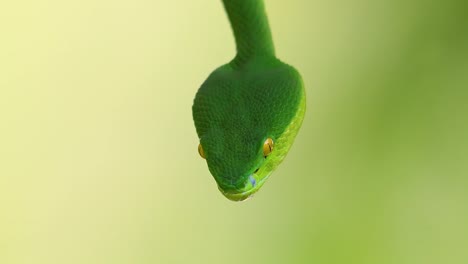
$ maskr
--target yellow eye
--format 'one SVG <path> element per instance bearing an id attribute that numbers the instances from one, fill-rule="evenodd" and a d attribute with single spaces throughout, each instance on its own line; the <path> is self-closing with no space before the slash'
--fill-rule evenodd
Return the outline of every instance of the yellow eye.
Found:
<path id="1" fill-rule="evenodd" d="M 263 153 L 266 158 L 273 150 L 274 144 L 273 139 L 269 138 L 264 142 L 263 149 Z"/>
<path id="2" fill-rule="evenodd" d="M 201 144 L 199 144 L 198 149 L 198 151 L 200 155 L 203 159 L 206 159 L 204 151 Z"/>

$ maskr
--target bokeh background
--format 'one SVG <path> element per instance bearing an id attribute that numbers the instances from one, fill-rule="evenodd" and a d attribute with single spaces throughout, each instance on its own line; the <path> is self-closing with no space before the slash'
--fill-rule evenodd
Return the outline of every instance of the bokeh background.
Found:
<path id="1" fill-rule="evenodd" d="M 214 0 L 191 1 L 107 0 L 95 1 L 20 0 L 0 2 L 0 264 L 163 263 L 425 263 L 468 263 L 468 18 L 465 1 L 373 1 L 369 0 L 343 1 L 270 0 L 266 3 L 278 56 L 299 69 L 305 81 L 308 99 L 308 109 L 303 126 L 287 158 L 253 199 L 240 203 L 230 202 L 221 195 L 197 151 L 198 142 L 191 116 L 192 101 L 197 89 L 211 71 L 234 56 L 234 41 L 221 2 Z"/>

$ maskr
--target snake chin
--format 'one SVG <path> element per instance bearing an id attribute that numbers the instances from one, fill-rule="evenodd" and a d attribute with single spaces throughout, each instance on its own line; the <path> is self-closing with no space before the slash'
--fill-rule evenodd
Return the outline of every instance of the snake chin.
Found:
<path id="1" fill-rule="evenodd" d="M 265 177 L 261 179 L 259 179 L 259 175 L 257 173 L 259 169 L 256 169 L 254 173 L 250 174 L 245 183 L 245 187 L 241 190 L 225 190 L 218 186 L 218 188 L 223 195 L 227 198 L 232 201 L 243 201 L 248 199 L 254 196 L 254 195 L 261 187 L 264 183 L 266 179 L 268 176 Z"/>

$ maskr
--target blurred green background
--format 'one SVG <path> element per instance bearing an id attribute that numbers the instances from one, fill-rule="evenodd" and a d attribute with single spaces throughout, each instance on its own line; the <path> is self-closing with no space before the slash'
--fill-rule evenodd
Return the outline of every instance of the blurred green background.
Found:
<path id="1" fill-rule="evenodd" d="M 211 71 L 234 56 L 234 40 L 220 0 L 190 1 L 106 0 L 98 1 L 19 0 L 0 2 L 0 264 L 153 263 L 443 263 L 468 263 L 468 17 L 464 1 L 373 1 L 369 0 L 343 1 L 269 0 L 266 4 L 279 58 L 299 68 L 307 89 L 308 108 L 302 129 L 287 158 L 254 198 L 242 203 L 230 202 L 219 193 L 205 163 L 197 154 L 198 141 L 191 116 L 192 101 L 197 89 Z"/>

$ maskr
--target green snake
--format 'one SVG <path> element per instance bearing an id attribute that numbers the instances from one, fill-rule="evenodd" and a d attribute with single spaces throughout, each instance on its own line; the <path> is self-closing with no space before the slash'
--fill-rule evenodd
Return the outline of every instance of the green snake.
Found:
<path id="1" fill-rule="evenodd" d="M 200 87 L 195 97 L 192 109 L 194 122 L 199 139 L 198 153 L 206 160 L 208 167 L 216 182 L 221 193 L 230 200 L 237 201 L 245 200 L 259 190 L 269 176 L 282 161 L 287 154 L 301 126 L 305 114 L 306 102 L 302 78 L 296 69 L 280 61 L 276 56 L 263 0 L 222 0 L 231 24 L 235 39 L 237 53 L 232 61 L 214 70 Z"/>

